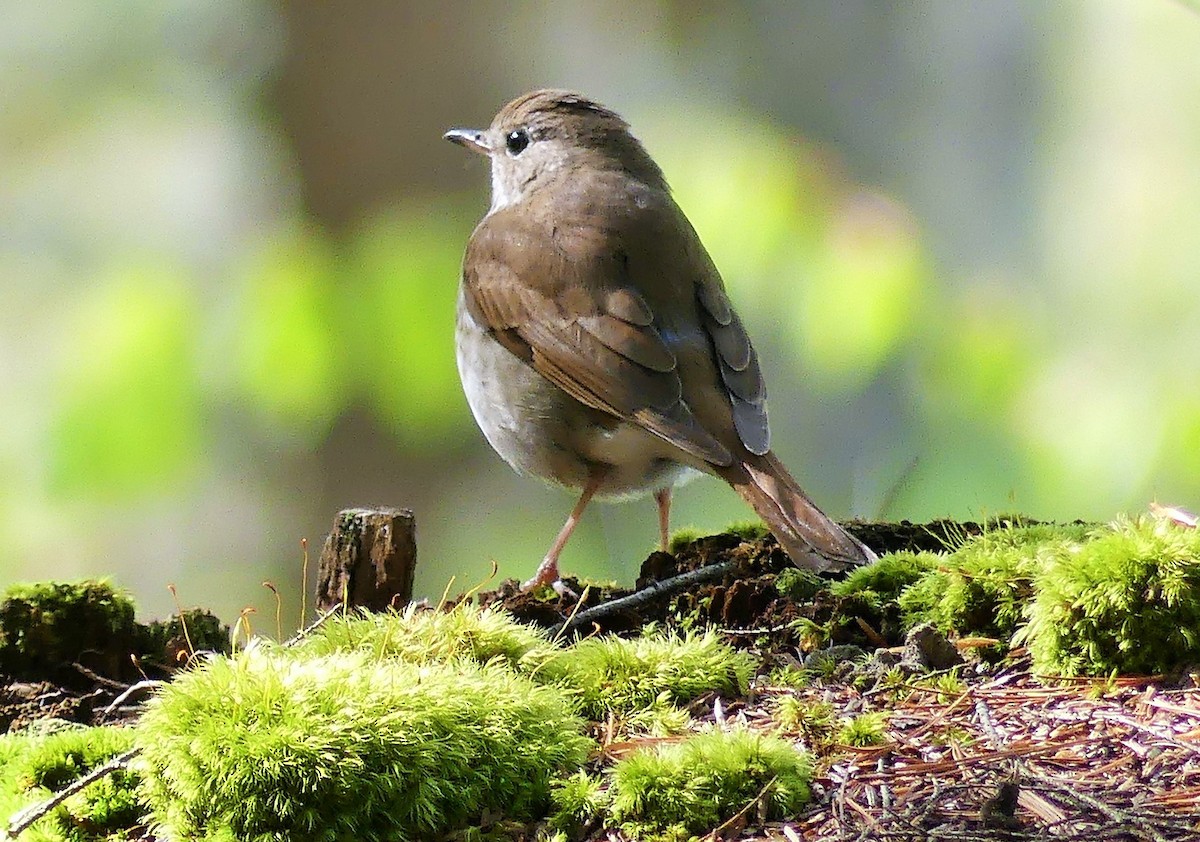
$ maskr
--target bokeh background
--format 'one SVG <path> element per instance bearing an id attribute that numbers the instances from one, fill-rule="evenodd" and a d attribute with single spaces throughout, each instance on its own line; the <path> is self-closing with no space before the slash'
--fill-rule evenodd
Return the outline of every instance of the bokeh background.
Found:
<path id="1" fill-rule="evenodd" d="M 449 126 L 484 126 L 503 102 L 535 86 L 576 87 L 622 112 L 662 165 L 719 266 L 765 361 L 776 450 L 831 515 L 894 519 L 1024 512 L 1038 517 L 1106 519 L 1156 500 L 1200 507 L 1200 9 L 1185 0 L 711 2 L 707 0 L 552 2 L 127 0 L 2 4 L 0 32 L 0 581 L 105 574 L 134 593 L 150 616 L 171 610 L 167 584 L 230 620 L 247 604 L 274 614 L 262 580 L 274 581 L 297 612 L 301 537 L 318 549 L 337 509 L 366 503 L 411 506 L 418 515 L 418 593 L 437 597 L 453 574 L 464 588 L 483 578 L 493 558 L 506 576 L 528 575 L 560 525 L 574 497 L 512 474 L 487 448 L 461 397 L 453 362 L 452 315 L 461 249 L 488 202 L 485 164 L 439 138 Z M 567 570 L 629 581 L 657 534 L 652 503 L 594 507 L 563 559 Z M 677 494 L 676 522 L 713 530 L 750 513 L 723 484 L 701 479 Z"/>

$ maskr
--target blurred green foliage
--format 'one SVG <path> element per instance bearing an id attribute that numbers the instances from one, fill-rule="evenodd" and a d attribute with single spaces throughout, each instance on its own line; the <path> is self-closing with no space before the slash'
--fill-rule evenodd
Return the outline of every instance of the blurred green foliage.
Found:
<path id="1" fill-rule="evenodd" d="M 199 460 L 202 440 L 202 387 L 195 375 L 197 327 L 192 318 L 198 302 L 172 266 L 143 265 L 111 272 L 83 294 L 65 320 L 65 332 L 71 339 L 51 394 L 50 487 L 71 497 L 130 495 L 152 492 L 176 480 Z"/>
<path id="2" fill-rule="evenodd" d="M 462 247 L 486 205 L 486 167 L 438 140 L 449 119 L 477 125 L 534 79 L 584 88 L 624 113 L 659 163 L 722 273 L 769 373 L 774 442 L 810 492 L 831 514 L 920 518 L 1019 509 L 1040 517 L 1105 518 L 1158 496 L 1187 506 L 1200 494 L 1200 403 L 1192 388 L 1200 358 L 1200 253 L 1188 242 L 1200 219 L 1199 24 L 1183 4 L 1030 4 L 965 11 L 950 3 L 847 10 L 839 28 L 812 4 L 743 5 L 736 27 L 712 10 L 638 21 L 636 38 L 620 21 L 582 16 L 553 27 L 529 9 L 466 29 L 478 53 L 520 49 L 530 67 L 465 81 L 440 63 L 463 52 L 421 49 L 425 29 L 398 32 L 381 60 L 370 13 L 287 28 L 309 4 L 150 4 L 136 0 L 96 9 L 75 3 L 14 5 L 0 34 L 0 146 L 7 174 L 0 187 L 0 540 L 10 547 L 0 580 L 55 573 L 109 573 L 160 591 L 164 580 L 196 574 L 195 599 L 244 600 L 266 573 L 292 572 L 297 537 L 319 538 L 337 507 L 377 501 L 416 507 L 423 527 L 419 592 L 438 593 L 452 572 L 483 579 L 493 557 L 504 575 L 522 575 L 542 554 L 570 502 L 506 472 L 474 429 L 458 388 L 451 336 Z M 618 507 L 588 514 L 563 559 L 573 573 L 623 577 L 654 539 L 653 523 Z M 727 490 L 698 483 L 677 496 L 677 524 L 713 531 L 745 510 Z M 332 195 L 349 211 L 335 221 L 321 216 Z M 320 73 L 305 76 L 296 65 L 319 53 Z M 386 76 L 387 96 L 361 84 Z M 337 129 L 333 142 L 313 130 L 316 123 Z"/>
<path id="3" fill-rule="evenodd" d="M 251 413 L 257 413 L 263 426 L 300 434 L 311 446 L 324 437 L 337 414 L 343 410 L 353 384 L 344 376 L 349 363 L 344 353 L 345 343 L 337 309 L 339 268 L 330 243 L 315 230 L 290 232 L 263 244 L 250 259 L 242 277 L 242 287 L 227 365 L 237 393 Z"/>
<path id="4" fill-rule="evenodd" d="M 73 498 L 130 498 L 163 492 L 185 479 L 212 446 L 213 421 L 222 401 L 249 417 L 266 439 L 282 437 L 298 448 L 316 448 L 338 417 L 356 405 L 369 406 L 405 445 L 423 445 L 461 432 L 466 423 L 455 402 L 459 392 L 450 336 L 454 319 L 455 279 L 467 233 L 462 210 L 428 203 L 418 212 L 389 212 L 364 224 L 342 245 L 310 225 L 267 237 L 250 249 L 233 275 L 227 306 L 213 307 L 168 263 L 132 265 L 97 277 L 66 318 L 67 349 L 53 391 L 50 478 L 54 493 Z"/>
<path id="5" fill-rule="evenodd" d="M 443 201 L 429 201 L 417 206 L 392 209 L 368 219 L 356 232 L 346 260 L 339 292 L 341 326 L 349 355 L 343 376 L 350 376 L 368 398 L 369 405 L 407 446 L 425 446 L 440 438 L 459 435 L 468 422 L 460 410 L 458 381 L 451 337 L 462 254 L 471 226 L 472 207 Z"/>

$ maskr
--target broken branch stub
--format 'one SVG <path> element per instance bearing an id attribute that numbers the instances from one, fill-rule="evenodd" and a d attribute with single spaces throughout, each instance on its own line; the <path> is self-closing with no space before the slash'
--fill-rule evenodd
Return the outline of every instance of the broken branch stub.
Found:
<path id="1" fill-rule="evenodd" d="M 339 512 L 322 551 L 319 563 L 316 599 L 318 612 L 323 613 L 340 604 L 380 611 L 392 606 L 401 606 L 411 601 L 416 560 L 415 519 L 412 511 L 407 509 L 381 508 L 375 509 L 355 508 Z"/>

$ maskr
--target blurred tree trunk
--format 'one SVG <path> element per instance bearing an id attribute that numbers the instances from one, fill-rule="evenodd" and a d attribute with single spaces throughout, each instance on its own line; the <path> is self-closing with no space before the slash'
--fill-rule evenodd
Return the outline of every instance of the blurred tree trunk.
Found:
<path id="1" fill-rule="evenodd" d="M 439 194 L 478 185 L 478 174 L 463 168 L 445 170 L 433 165 L 444 129 L 480 120 L 493 112 L 505 95 L 503 77 L 492 69 L 502 65 L 502 47 L 495 44 L 495 34 L 502 31 L 503 4 L 449 4 L 435 0 L 356 0 L 352 2 L 311 2 L 287 0 L 281 4 L 289 42 L 274 95 L 285 131 L 292 142 L 300 167 L 304 200 L 313 217 L 331 230 L 339 232 L 370 210 L 410 194 Z"/>
<path id="2" fill-rule="evenodd" d="M 374 211 L 405 199 L 477 191 L 481 214 L 486 205 L 486 187 L 481 168 L 469 166 L 440 136 L 449 127 L 484 123 L 510 93 L 502 71 L 504 46 L 496 46 L 503 29 L 504 4 L 446 3 L 434 0 L 327 2 L 287 0 L 281 4 L 288 44 L 272 97 L 299 164 L 303 200 L 312 219 L 337 237 Z M 418 505 L 432 495 L 446 475 L 445 464 L 462 453 L 404 453 L 393 433 L 362 407 L 342 415 L 320 447 L 308 523 L 323 524 L 339 509 L 357 505 Z M 457 277 L 446 277 L 446 285 L 457 284 Z"/>

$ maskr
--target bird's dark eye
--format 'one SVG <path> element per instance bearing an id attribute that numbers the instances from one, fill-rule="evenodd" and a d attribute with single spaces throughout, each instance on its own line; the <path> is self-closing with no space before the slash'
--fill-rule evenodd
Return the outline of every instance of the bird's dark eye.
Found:
<path id="1" fill-rule="evenodd" d="M 528 132 L 524 129 L 518 129 L 511 132 L 506 136 L 505 141 L 506 148 L 511 155 L 518 155 L 529 145 L 530 139 Z"/>

